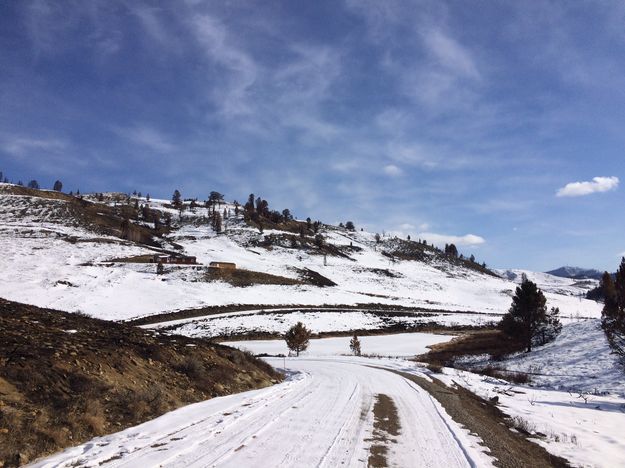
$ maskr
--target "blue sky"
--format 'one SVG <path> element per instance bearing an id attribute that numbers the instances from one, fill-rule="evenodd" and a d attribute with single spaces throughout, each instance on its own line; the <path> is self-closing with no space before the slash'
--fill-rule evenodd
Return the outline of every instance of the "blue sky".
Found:
<path id="1" fill-rule="evenodd" d="M 543 270 L 567 264 L 614 270 L 625 247 L 622 180 L 625 163 L 625 9 L 623 2 L 371 1 L 150 1 L 79 0 L 66 2 L 22 1 L 0 2 L 0 168 L 10 179 L 36 179 L 49 188 L 58 177 L 69 191 L 139 191 L 166 198 L 178 187 L 185 197 L 206 198 L 210 190 L 220 190 L 229 199 L 245 200 L 250 191 L 267 199 L 272 207 L 331 223 L 353 220 L 358 227 L 458 243 L 460 250 L 496 267 L 518 267 Z"/>

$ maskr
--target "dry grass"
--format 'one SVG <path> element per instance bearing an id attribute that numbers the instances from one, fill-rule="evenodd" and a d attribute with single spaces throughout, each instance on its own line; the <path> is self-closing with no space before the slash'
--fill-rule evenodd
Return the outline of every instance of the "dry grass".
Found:
<path id="1" fill-rule="evenodd" d="M 204 277 L 206 281 L 223 281 L 237 287 L 247 287 L 258 284 L 277 285 L 298 285 L 303 283 L 300 280 L 243 269 L 228 269 L 208 268 Z"/>
<path id="2" fill-rule="evenodd" d="M 530 375 L 526 373 L 521 372 L 509 371 L 489 365 L 484 368 L 480 370 L 474 370 L 474 372 L 484 375 L 508 381 L 517 384 L 529 384 L 532 380 Z"/>
<path id="3" fill-rule="evenodd" d="M 498 359 L 505 355 L 519 351 L 523 349 L 523 345 L 509 337 L 499 330 L 493 329 L 476 331 L 466 333 L 445 343 L 433 345 L 428 353 L 418 357 L 417 360 L 430 363 L 451 367 L 456 359 L 463 356 L 473 355 L 488 354 Z"/>
<path id="4" fill-rule="evenodd" d="M 201 340 L 157 335 L 128 325 L 98 320 L 83 316 L 22 305 L 0 299 L 0 467 L 17 466 L 35 458 L 107 433 L 138 424 L 182 405 L 217 396 L 269 385 L 281 378 L 270 366 L 248 354 Z M 66 333 L 70 328 L 77 333 Z"/>

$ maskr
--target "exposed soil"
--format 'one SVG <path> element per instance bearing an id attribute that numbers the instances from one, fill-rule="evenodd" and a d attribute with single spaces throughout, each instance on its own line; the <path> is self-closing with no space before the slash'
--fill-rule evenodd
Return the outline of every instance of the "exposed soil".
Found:
<path id="1" fill-rule="evenodd" d="M 0 467 L 16 466 L 66 447 L 149 420 L 177 407 L 213 397 L 271 385 L 282 378 L 269 365 L 247 353 L 210 343 L 204 340 L 167 336 L 118 323 L 99 320 L 80 315 L 29 306 L 0 299 Z"/>
<path id="2" fill-rule="evenodd" d="M 319 273 L 315 271 L 308 268 L 306 268 L 299 270 L 300 277 L 304 283 L 320 287 L 328 287 L 337 286 L 337 284 L 332 281 Z"/>
<path id="3" fill-rule="evenodd" d="M 387 394 L 377 394 L 373 409 L 374 418 L 373 429 L 373 443 L 370 448 L 370 455 L 368 461 L 368 467 L 382 468 L 387 466 L 388 444 L 396 441 L 392 438 L 400 434 L 400 424 L 397 409 L 392 399 Z"/>
<path id="4" fill-rule="evenodd" d="M 505 334 L 501 331 L 497 329 L 483 329 L 468 332 L 447 342 L 433 345 L 428 353 L 417 357 L 416 360 L 420 361 L 449 367 L 453 367 L 454 360 L 462 356 L 473 355 L 489 354 L 496 360 L 501 358 L 506 355 L 520 351 L 524 349 L 523 344 Z"/>
<path id="5" fill-rule="evenodd" d="M 302 281 L 290 278 L 254 271 L 242 269 L 230 269 L 208 268 L 204 276 L 205 281 L 222 281 L 230 284 L 236 287 L 247 287 L 259 284 L 274 285 L 295 285 L 302 284 Z"/>
<path id="6" fill-rule="evenodd" d="M 494 404 L 479 397 L 461 386 L 449 387 L 437 379 L 430 381 L 414 375 L 398 371 L 390 371 L 398 374 L 416 383 L 432 395 L 445 409 L 455 422 L 461 424 L 471 432 L 477 434 L 490 450 L 490 454 L 497 459 L 494 465 L 504 468 L 511 468 L 530 467 L 534 468 L 551 467 L 570 467 L 569 463 L 565 459 L 550 454 L 542 447 L 533 442 L 524 435 L 510 430 L 513 426 L 512 421 Z"/>

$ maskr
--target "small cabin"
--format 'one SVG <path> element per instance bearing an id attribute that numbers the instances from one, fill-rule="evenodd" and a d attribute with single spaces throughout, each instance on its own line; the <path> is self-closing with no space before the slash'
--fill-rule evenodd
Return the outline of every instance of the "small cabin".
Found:
<path id="1" fill-rule="evenodd" d="M 196 264 L 197 262 L 195 256 L 177 256 L 162 254 L 154 254 L 152 260 L 153 263 L 174 264 Z"/>
<path id="2" fill-rule="evenodd" d="M 210 262 L 209 266 L 210 268 L 221 269 L 233 270 L 237 268 L 235 263 L 227 262 Z"/>

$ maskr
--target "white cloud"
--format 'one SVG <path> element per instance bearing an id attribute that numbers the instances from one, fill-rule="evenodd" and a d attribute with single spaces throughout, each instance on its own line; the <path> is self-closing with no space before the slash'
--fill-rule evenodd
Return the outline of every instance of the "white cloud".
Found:
<path id="1" fill-rule="evenodd" d="M 36 151 L 53 152 L 58 152 L 65 149 L 67 147 L 67 143 L 61 140 L 55 139 L 46 139 L 23 137 L 12 137 L 3 139 L 0 147 L 6 152 L 19 157 Z"/>
<path id="2" fill-rule="evenodd" d="M 475 246 L 483 244 L 486 242 L 483 237 L 472 234 L 467 234 L 463 236 L 448 235 L 428 232 L 421 232 L 419 237 L 429 242 L 439 246 L 452 243 L 458 246 Z"/>
<path id="3" fill-rule="evenodd" d="M 249 54 L 237 45 L 229 31 L 219 20 L 209 15 L 198 15 L 193 18 L 192 29 L 198 42 L 202 45 L 207 58 L 212 61 L 224 67 L 227 71 L 228 78 L 224 85 L 215 91 L 214 98 L 220 107 L 223 114 L 230 117 L 240 115 L 247 115 L 252 112 L 248 100 L 250 87 L 256 82 L 259 72 L 258 66 Z"/>
<path id="4" fill-rule="evenodd" d="M 594 177 L 592 181 L 576 182 L 569 183 L 558 190 L 556 196 L 559 197 L 575 197 L 588 195 L 594 193 L 605 192 L 614 190 L 618 187 L 619 181 L 619 177 Z"/>
<path id="5" fill-rule="evenodd" d="M 475 79 L 479 78 L 479 73 L 470 53 L 462 46 L 452 38 L 439 30 L 433 30 L 424 36 L 424 40 L 430 51 L 441 65 L 459 75 Z"/>
<path id="6" fill-rule="evenodd" d="M 383 168 L 385 174 L 386 174 L 393 177 L 401 176 L 403 173 L 402 169 L 395 165 L 391 164 L 387 165 Z"/>

